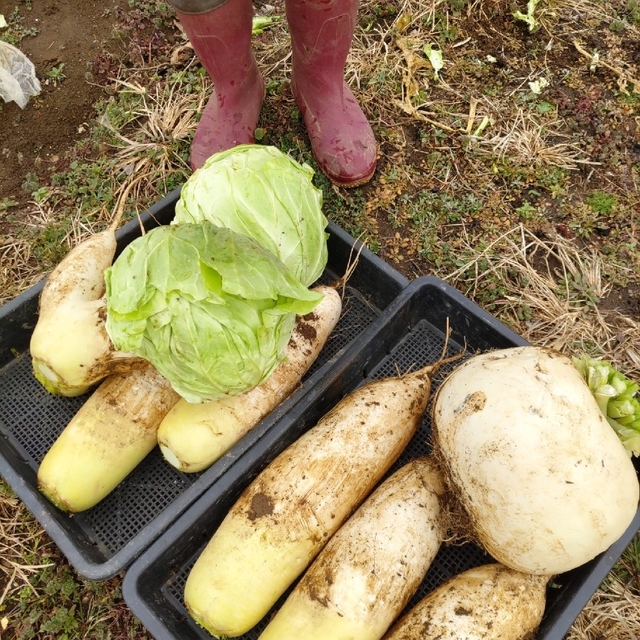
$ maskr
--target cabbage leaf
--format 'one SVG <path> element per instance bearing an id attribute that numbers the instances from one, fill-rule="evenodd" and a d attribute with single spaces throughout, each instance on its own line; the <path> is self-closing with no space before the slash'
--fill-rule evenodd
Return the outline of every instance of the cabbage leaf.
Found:
<path id="1" fill-rule="evenodd" d="M 254 239 L 277 256 L 303 284 L 309 286 L 319 278 L 325 268 L 328 258 L 326 226 L 328 222 L 322 211 L 322 191 L 312 184 L 314 170 L 307 164 L 300 164 L 273 146 L 246 144 L 213 155 L 184 183 L 176 209 L 173 224 L 201 222 L 207 220 L 218 226 L 229 228 Z"/>
<path id="2" fill-rule="evenodd" d="M 281 360 L 293 328 L 296 314 L 308 314 L 322 297 L 299 282 L 280 260 L 254 240 L 231 230 L 205 222 L 198 224 L 183 224 L 157 227 L 129 244 L 106 272 L 107 332 L 118 349 L 136 354 L 148 360 L 169 380 L 176 391 L 189 402 L 196 403 L 245 392 L 265 380 Z"/>
<path id="3" fill-rule="evenodd" d="M 628 378 L 614 367 L 610 362 L 583 354 L 572 358 L 573 364 L 581 374 L 595 398 L 601 411 L 611 426 L 615 430 L 629 455 L 640 456 L 640 401 L 637 396 L 640 386 Z"/>

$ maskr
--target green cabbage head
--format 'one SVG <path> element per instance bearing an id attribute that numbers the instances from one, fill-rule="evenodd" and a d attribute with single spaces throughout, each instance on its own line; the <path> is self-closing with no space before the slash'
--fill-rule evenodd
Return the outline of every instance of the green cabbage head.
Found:
<path id="1" fill-rule="evenodd" d="M 176 205 L 174 223 L 209 221 L 218 226 L 225 227 L 253 238 L 276 255 L 304 285 L 310 286 L 322 274 L 328 259 L 326 227 L 328 223 L 322 211 L 322 191 L 312 184 L 313 170 L 308 164 L 301 165 L 275 147 L 251 144 L 245 144 L 215 154 L 208 159 L 204 165 L 193 173 L 182 187 L 180 198 Z"/>
<path id="2" fill-rule="evenodd" d="M 157 227 L 129 244 L 106 272 L 107 332 L 118 349 L 137 354 L 148 360 L 169 380 L 176 391 L 189 402 L 196 403 L 245 392 L 265 380 L 281 360 L 293 328 L 296 314 L 308 314 L 323 296 L 302 285 L 277 258 L 254 240 L 231 230 L 205 222 L 198 224 L 183 224 Z"/>

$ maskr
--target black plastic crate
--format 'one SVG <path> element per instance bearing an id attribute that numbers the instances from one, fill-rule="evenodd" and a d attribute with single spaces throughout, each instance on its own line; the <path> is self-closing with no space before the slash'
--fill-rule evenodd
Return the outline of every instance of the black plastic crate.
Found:
<path id="1" fill-rule="evenodd" d="M 335 368 L 254 447 L 133 564 L 125 576 L 123 591 L 128 606 L 157 640 L 206 640 L 212 637 L 191 619 L 183 605 L 182 594 L 188 572 L 225 515 L 242 491 L 264 466 L 313 425 L 345 395 L 368 379 L 391 376 L 436 361 L 443 350 L 447 318 L 453 331 L 448 353 L 453 355 L 465 344 L 470 352 L 528 344 L 524 340 L 442 281 L 432 277 L 422 277 L 412 282 L 365 333 L 350 346 L 339 367 Z M 561 640 L 592 594 L 640 527 L 640 511 L 624 536 L 605 553 L 579 569 L 557 577 L 549 590 L 546 613 L 538 636 L 538 640 Z M 464 570 L 492 560 L 474 544 L 460 546 L 442 546 L 418 591 L 410 602 L 408 608 L 448 578 Z M 421 427 L 389 473 L 410 460 L 429 452 L 430 405 Z M 255 640 L 266 625 L 269 616 L 241 639 Z M 435 390 L 448 370 L 456 364 L 445 366 L 433 381 Z"/>
<path id="2" fill-rule="evenodd" d="M 182 474 L 164 461 L 157 447 L 110 495 L 92 509 L 70 516 L 56 508 L 38 492 L 36 482 L 37 468 L 44 455 L 87 397 L 65 398 L 50 396 L 32 375 L 28 346 L 37 317 L 38 299 L 43 283 L 38 284 L 0 309 L 0 473 L 30 510 L 80 575 L 93 580 L 107 579 L 125 568 L 212 484 L 225 473 L 298 402 L 322 379 L 341 356 L 346 346 L 361 334 L 396 297 L 408 283 L 406 279 L 369 251 L 362 249 L 356 269 L 349 280 L 343 305 L 343 315 L 317 360 L 305 378 L 303 385 L 222 458 L 208 469 L 197 474 Z M 119 250 L 140 234 L 141 225 L 147 230 L 172 220 L 180 190 L 176 190 L 118 232 Z M 353 238 L 334 225 L 329 225 L 329 262 L 321 282 L 329 283 L 344 274 L 348 264 L 360 247 Z"/>

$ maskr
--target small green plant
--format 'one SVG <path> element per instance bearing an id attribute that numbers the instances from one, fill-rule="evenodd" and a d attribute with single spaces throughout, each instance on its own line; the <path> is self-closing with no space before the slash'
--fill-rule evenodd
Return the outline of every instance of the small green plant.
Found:
<path id="1" fill-rule="evenodd" d="M 624 20 L 616 19 L 611 21 L 608 28 L 614 33 L 619 34 L 623 33 L 626 29 L 626 24 Z"/>
<path id="2" fill-rule="evenodd" d="M 522 220 L 532 220 L 538 213 L 538 209 L 528 201 L 524 201 L 520 206 L 515 209 L 516 215 Z"/>
<path id="3" fill-rule="evenodd" d="M 586 202 L 595 214 L 609 215 L 617 204 L 617 199 L 615 195 L 600 191 L 596 191 L 586 198 Z"/>
<path id="4" fill-rule="evenodd" d="M 152 24 L 158 28 L 169 26 L 175 15 L 173 10 L 169 3 L 158 0 L 129 0 L 129 7 L 132 11 L 131 14 L 142 20 L 151 20 Z"/>
<path id="5" fill-rule="evenodd" d="M 11 14 L 6 18 L 7 24 L 6 30 L 0 31 L 0 39 L 12 45 L 17 47 L 25 37 L 33 37 L 38 34 L 38 30 L 34 27 L 26 27 L 24 24 L 24 17 L 20 12 L 20 7 L 15 6 Z M 31 10 L 31 3 L 26 3 L 24 8 Z"/>
<path id="6" fill-rule="evenodd" d="M 66 200 L 76 202 L 80 210 L 86 215 L 93 211 L 99 211 L 101 204 L 112 200 L 114 189 L 113 176 L 109 170 L 113 163 L 105 159 L 102 159 L 90 162 L 76 160 L 72 161 L 67 172 L 52 175 L 52 182 Z"/>
<path id="7" fill-rule="evenodd" d="M 23 191 L 26 193 L 31 194 L 38 190 L 40 186 L 38 176 L 32 172 L 27 173 L 23 182 L 21 186 Z"/>
<path id="8" fill-rule="evenodd" d="M 53 86 L 58 86 L 66 77 L 63 71 L 66 63 L 60 63 L 59 65 L 55 66 L 50 70 L 45 73 L 47 80 L 46 82 L 55 85 Z"/>
<path id="9" fill-rule="evenodd" d="M 626 6 L 626 10 L 628 14 L 629 20 L 634 25 L 640 24 L 640 0 L 628 0 Z"/>
<path id="10" fill-rule="evenodd" d="M 543 100 L 537 103 L 536 108 L 538 112 L 543 114 L 546 113 L 555 113 L 557 106 L 552 103 Z"/>
<path id="11" fill-rule="evenodd" d="M 40 204 L 45 202 L 50 196 L 50 191 L 48 187 L 43 186 L 40 187 L 31 194 L 31 196 L 36 203 Z"/>
<path id="12" fill-rule="evenodd" d="M 529 0 L 527 4 L 527 12 L 525 13 L 518 10 L 513 12 L 513 16 L 518 20 L 525 22 L 528 26 L 528 30 L 532 33 L 536 31 L 540 28 L 540 24 L 534 14 L 536 8 L 540 1 L 541 0 Z"/>
<path id="13" fill-rule="evenodd" d="M 30 234 L 30 242 L 35 256 L 49 269 L 54 267 L 64 256 L 68 249 L 65 241 L 68 231 L 68 224 L 58 225 L 52 222 L 44 226 L 37 227 Z"/>
<path id="14" fill-rule="evenodd" d="M 588 279 L 579 273 L 572 274 L 568 273 L 566 277 L 560 279 L 559 283 L 561 288 L 557 293 L 560 298 L 566 298 L 577 307 L 591 306 L 596 307 L 600 301 L 600 298 L 594 290 Z"/>
<path id="15" fill-rule="evenodd" d="M 450 6 L 451 6 L 453 10 L 459 12 L 466 8 L 470 3 L 470 0 L 449 0 L 448 2 Z"/>
<path id="16" fill-rule="evenodd" d="M 10 198 L 6 198 L 1 199 L 0 202 L 0 212 L 4 212 L 13 207 L 17 206 L 18 202 Z"/>

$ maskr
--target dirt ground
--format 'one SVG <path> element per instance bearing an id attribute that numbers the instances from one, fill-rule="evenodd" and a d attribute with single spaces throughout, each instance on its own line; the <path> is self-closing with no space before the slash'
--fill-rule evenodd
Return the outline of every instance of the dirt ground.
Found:
<path id="1" fill-rule="evenodd" d="M 41 82 L 42 92 L 21 110 L 15 102 L 5 104 L 1 113 L 0 148 L 3 160 L 0 164 L 1 197 L 13 199 L 25 204 L 30 195 L 21 188 L 27 174 L 33 172 L 46 184 L 52 171 L 60 170 L 66 154 L 86 130 L 87 123 L 95 114 L 93 106 L 104 93 L 104 87 L 91 83 L 96 67 L 105 51 L 118 52 L 118 42 L 113 33 L 116 12 L 127 6 L 127 0 L 88 0 L 78 3 L 50 0 L 32 3 L 30 10 L 26 10 L 23 3 L 18 3 L 27 23 L 39 31 L 35 37 L 26 37 L 19 47 L 35 65 L 36 73 Z M 57 84 L 48 79 L 46 74 L 63 63 L 64 80 Z"/>
<path id="2" fill-rule="evenodd" d="M 132 67 L 153 64 L 154 47 L 165 52 L 175 35 L 170 29 L 155 33 L 148 19 L 138 21 L 127 0 L 88 1 L 77 3 L 48 0 L 35 3 L 18 1 L 26 26 L 37 29 L 36 37 L 25 37 L 19 46 L 35 65 L 43 91 L 22 110 L 13 102 L 2 106 L 0 133 L 0 199 L 7 198 L 19 204 L 10 211 L 17 218 L 31 197 L 26 181 L 47 185 L 53 173 L 64 171 L 75 158 L 86 157 L 96 151 L 74 146 L 85 137 L 89 121 L 95 117 L 95 101 L 108 98 L 114 86 L 105 80 L 117 65 Z M 538 234 L 558 233 L 572 240 L 576 235 L 575 227 L 591 225 L 587 244 L 599 247 L 612 243 L 626 261 L 635 248 L 639 217 L 612 216 L 597 223 L 572 219 L 568 206 L 582 207 L 587 194 L 597 190 L 636 191 L 634 167 L 640 166 L 640 127 L 637 108 L 611 109 L 611 95 L 616 86 L 616 76 L 602 69 L 596 81 L 585 74 L 552 89 L 549 95 L 568 129 L 552 141 L 561 143 L 566 132 L 583 141 L 582 152 L 589 162 L 579 166 L 570 178 L 570 196 L 561 200 L 551 189 L 524 182 L 520 201 L 532 202 L 544 212 L 545 219 L 528 224 Z M 379 254 L 410 278 L 432 271 L 434 265 L 416 248 L 410 235 L 398 234 L 397 226 L 411 222 L 393 210 L 398 206 L 397 193 L 413 186 L 404 180 L 391 185 L 385 175 L 394 172 L 394 165 L 423 168 L 439 154 L 448 153 L 460 177 L 459 190 L 474 190 L 474 185 L 463 182 L 469 168 L 464 146 L 439 147 L 433 136 L 425 136 L 425 124 L 414 117 L 403 118 L 399 111 L 400 135 L 380 136 L 380 156 L 377 178 L 363 189 L 370 224 L 380 238 Z M 531 52 L 549 45 L 547 33 L 526 34 L 521 27 L 514 27 L 510 14 L 492 14 L 489 2 L 487 12 L 479 26 L 475 15 L 468 24 L 478 56 L 490 51 L 495 59 L 495 73 L 510 76 L 524 74 L 532 67 Z M 517 207 L 518 202 L 498 202 L 504 176 L 494 176 L 496 202 L 490 202 L 470 220 L 471 228 L 490 224 L 493 231 L 517 223 L 519 219 L 503 215 L 500 209 Z M 291 126 L 291 98 L 286 87 L 279 95 L 267 97 L 262 119 L 270 118 L 272 138 Z M 603 305 L 634 315 L 640 314 L 640 288 L 634 279 L 623 286 L 614 286 Z M 585 66 L 586 58 L 568 42 L 554 51 L 553 68 L 566 71 Z M 583 34 L 587 51 L 611 49 L 610 35 L 594 29 Z M 431 101 L 445 105 L 452 97 L 435 86 Z M 625 55 L 640 57 L 640 43 L 630 37 Z M 385 15 L 392 2 L 377 3 L 375 19 L 394 17 Z M 56 82 L 46 75 L 63 63 L 64 81 Z M 436 193 L 441 188 L 437 177 L 429 184 L 420 184 L 418 188 Z M 376 105 L 364 104 L 366 112 L 377 112 Z M 441 240 L 447 241 L 448 229 L 442 228 Z M 452 235 L 459 233 L 455 224 L 450 226 Z M 372 19 L 366 13 L 361 22 Z"/>

